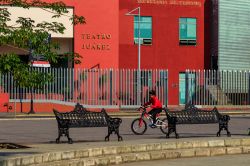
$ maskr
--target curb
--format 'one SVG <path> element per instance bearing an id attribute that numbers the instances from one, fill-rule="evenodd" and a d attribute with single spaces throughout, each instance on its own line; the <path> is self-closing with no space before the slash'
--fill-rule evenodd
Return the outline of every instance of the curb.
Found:
<path id="1" fill-rule="evenodd" d="M 0 165 L 5 166 L 25 166 L 32 165 L 43 166 L 47 165 L 56 166 L 73 166 L 77 165 L 90 166 L 110 165 L 131 162 L 165 159 L 169 159 L 189 157 L 197 157 L 212 156 L 232 154 L 250 154 L 250 138 L 246 138 L 242 139 L 232 139 L 214 140 L 186 141 L 154 143 L 144 144 L 131 145 L 113 146 L 96 148 L 92 148 L 72 151 L 52 152 L 40 154 L 17 157 L 0 160 Z"/>
<path id="2" fill-rule="evenodd" d="M 0 117 L 0 120 L 32 120 L 37 119 L 35 120 L 55 119 L 55 118 L 54 114 L 34 114 L 30 115 L 22 114 L 18 114 L 20 115 L 12 116 L 8 116 Z M 139 117 L 141 114 L 138 112 L 124 112 L 122 113 L 108 113 L 110 116 L 115 117 Z M 246 116 L 250 115 L 250 111 L 220 111 L 221 114 L 224 114 L 232 116 Z M 161 116 L 165 116 L 165 113 L 161 113 Z"/>

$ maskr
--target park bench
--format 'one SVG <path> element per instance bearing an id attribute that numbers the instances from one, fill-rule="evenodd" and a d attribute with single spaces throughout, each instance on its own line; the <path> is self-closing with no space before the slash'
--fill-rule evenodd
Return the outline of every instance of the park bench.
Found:
<path id="1" fill-rule="evenodd" d="M 179 134 L 177 134 L 176 127 L 176 125 L 181 124 L 203 124 L 218 123 L 219 125 L 219 131 L 217 132 L 217 136 L 219 137 L 222 130 L 226 130 L 227 134 L 228 137 L 232 136 L 228 130 L 228 123 L 230 119 L 229 115 L 223 115 L 219 113 L 216 107 L 215 107 L 211 110 L 202 110 L 197 108 L 193 105 L 191 104 L 187 104 L 184 110 L 178 111 L 170 111 L 167 109 L 165 109 L 166 114 L 168 121 L 168 133 L 166 134 L 166 138 L 170 138 L 169 137 L 171 133 L 175 133 L 175 137 L 179 139 Z"/>
<path id="2" fill-rule="evenodd" d="M 87 110 L 81 105 L 77 103 L 73 111 L 62 113 L 58 112 L 57 110 L 53 109 L 58 125 L 58 138 L 56 139 L 56 143 L 60 143 L 60 137 L 64 135 L 68 138 L 68 143 L 73 143 L 73 141 L 69 136 L 69 128 L 73 128 L 92 127 L 107 127 L 108 129 L 108 134 L 105 138 L 105 141 L 109 141 L 109 139 L 110 135 L 114 132 L 118 137 L 118 141 L 122 141 L 122 137 L 119 134 L 119 127 L 122 121 L 120 118 L 113 118 L 108 115 L 105 110 L 106 109 L 102 109 L 101 112 L 92 112 Z"/>

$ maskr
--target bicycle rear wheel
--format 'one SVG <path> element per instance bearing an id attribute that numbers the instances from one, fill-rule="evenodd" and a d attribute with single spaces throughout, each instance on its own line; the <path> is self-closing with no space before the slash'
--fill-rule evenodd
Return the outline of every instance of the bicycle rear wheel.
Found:
<path id="1" fill-rule="evenodd" d="M 163 132 L 161 133 L 167 134 L 168 132 L 168 120 L 169 119 L 165 118 L 161 120 L 163 121 L 161 123 L 160 130 Z"/>
<path id="2" fill-rule="evenodd" d="M 146 132 L 147 128 L 147 125 L 144 119 L 140 118 L 137 118 L 133 120 L 131 124 L 131 129 L 134 134 L 138 135 L 142 135 Z"/>

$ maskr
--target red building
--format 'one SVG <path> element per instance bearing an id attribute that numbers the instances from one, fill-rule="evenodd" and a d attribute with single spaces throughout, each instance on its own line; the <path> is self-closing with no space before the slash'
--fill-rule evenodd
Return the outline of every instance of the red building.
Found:
<path id="1" fill-rule="evenodd" d="M 74 33 L 74 49 L 83 56 L 83 63 L 76 67 L 91 68 L 138 68 L 138 43 L 138 37 L 136 29 L 138 24 L 133 16 L 128 16 L 125 14 L 140 6 L 141 23 L 141 27 L 151 27 L 151 34 L 145 32 L 146 38 L 141 34 L 141 69 L 148 69 L 156 68 L 169 70 L 169 104 L 175 105 L 179 103 L 179 74 L 187 69 L 202 69 L 209 68 L 210 62 L 208 45 L 209 37 L 209 19 L 205 19 L 209 16 L 209 3 L 205 0 L 118 0 L 106 0 L 101 2 L 98 0 L 93 0 L 89 1 L 81 1 L 74 4 L 68 4 L 74 6 L 75 13 L 82 15 L 86 18 L 87 25 L 76 27 Z M 182 33 L 191 33 L 185 37 L 181 36 Z M 191 19 L 191 27 L 188 27 L 188 19 Z M 138 14 L 138 10 L 136 10 L 131 14 Z M 148 20 L 149 24 L 143 22 Z M 145 33 L 142 29 L 140 33 Z M 184 28 L 183 32 L 181 28 Z"/>
<path id="2" fill-rule="evenodd" d="M 75 14 L 84 16 L 87 24 L 74 27 L 73 34 L 66 37 L 57 37 L 58 41 L 62 40 L 63 45 L 72 45 L 68 47 L 78 53 L 82 56 L 82 63 L 73 67 L 78 68 L 103 68 L 138 69 L 138 47 L 139 39 L 138 26 L 140 23 L 140 41 L 141 45 L 140 60 L 140 69 L 168 69 L 168 104 L 177 106 L 180 102 L 180 93 L 183 83 L 180 82 L 181 74 L 187 69 L 205 69 L 210 68 L 209 44 L 210 38 L 210 19 L 210 0 L 106 0 L 102 1 L 98 0 L 80 0 L 76 1 L 68 0 L 63 0 L 68 7 L 72 8 Z M 138 14 L 137 7 L 140 7 L 140 20 Z"/>

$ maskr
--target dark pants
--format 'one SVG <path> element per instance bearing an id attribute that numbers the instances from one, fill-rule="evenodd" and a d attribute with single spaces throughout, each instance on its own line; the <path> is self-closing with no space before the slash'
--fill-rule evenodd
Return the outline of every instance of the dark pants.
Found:
<path id="1" fill-rule="evenodd" d="M 162 112 L 162 109 L 160 108 L 156 108 L 152 109 L 152 110 L 147 113 L 151 115 L 152 115 L 153 123 L 157 122 L 156 121 L 156 116 L 157 114 Z"/>

